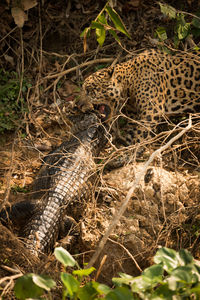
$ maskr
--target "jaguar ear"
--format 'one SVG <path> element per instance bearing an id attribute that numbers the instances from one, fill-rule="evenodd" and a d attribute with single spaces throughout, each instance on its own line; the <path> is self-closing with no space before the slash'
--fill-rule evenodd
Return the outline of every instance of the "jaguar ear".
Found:
<path id="1" fill-rule="evenodd" d="M 114 67 L 109 67 L 108 70 L 108 74 L 111 78 L 112 76 L 114 71 Z"/>

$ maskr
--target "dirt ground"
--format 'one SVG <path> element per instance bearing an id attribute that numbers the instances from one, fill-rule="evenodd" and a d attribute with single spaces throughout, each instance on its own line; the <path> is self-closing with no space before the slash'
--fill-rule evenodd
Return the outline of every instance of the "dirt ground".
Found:
<path id="1" fill-rule="evenodd" d="M 79 37 L 82 31 L 94 19 L 106 3 L 91 0 L 79 1 L 59 1 L 44 1 L 28 11 L 28 19 L 21 30 L 17 27 L 11 14 L 9 0 L 0 4 L 1 19 L 0 24 L 0 63 L 3 70 L 16 72 L 23 75 L 31 84 L 24 96 L 28 105 L 28 112 L 23 113 L 23 118 L 16 124 L 16 130 L 3 132 L 0 137 L 0 208 L 31 197 L 31 185 L 41 165 L 41 158 L 70 136 L 72 125 L 69 119 L 69 115 L 78 111 L 77 102 L 84 78 L 99 68 L 109 65 L 115 60 L 122 62 L 131 57 L 131 53 L 158 46 L 158 42 L 155 37 L 155 31 L 158 26 L 166 26 L 171 36 L 167 42 L 171 47 L 173 38 L 173 22 L 163 16 L 156 1 L 135 0 L 127 1 L 117 1 L 116 9 L 122 18 L 131 36 L 131 40 L 120 33 L 122 47 L 108 34 L 104 46 L 99 48 L 94 32 L 87 40 L 87 53 L 83 52 L 83 39 Z M 164 152 L 162 157 L 157 158 L 145 172 L 144 177 L 135 191 L 125 212 L 106 243 L 100 256 L 95 265 L 98 270 L 105 258 L 98 280 L 111 285 L 111 278 L 120 271 L 128 274 L 137 275 L 152 262 L 152 258 L 159 246 L 166 246 L 176 249 L 185 248 L 192 252 L 195 258 L 199 259 L 199 230 L 200 220 L 199 197 L 199 132 L 200 126 L 198 118 L 189 132 Z M 144 157 L 138 161 L 134 156 L 135 150 L 134 146 L 124 147 L 113 139 L 101 155 L 105 160 L 98 168 L 99 179 L 94 191 L 92 200 L 69 208 L 69 213 L 80 225 L 81 233 L 73 245 L 68 245 L 68 251 L 75 256 L 81 266 L 91 258 L 98 244 L 125 198 L 136 176 L 140 172 L 153 149 L 148 146 Z M 62 268 L 53 255 L 45 255 L 38 259 L 30 255 L 23 245 L 23 240 L 17 237 L 17 228 L 0 226 L 0 287 L 6 299 L 15 299 L 12 290 L 15 279 L 25 273 L 35 272 L 39 274 L 50 274 L 58 283 L 58 287 L 53 293 L 54 300 L 61 298 L 61 287 L 59 281 L 59 273 Z M 117 156 L 119 147 L 122 154 L 129 150 L 133 158 L 124 166 L 111 172 L 106 166 L 113 155 Z M 171 1 L 166 2 L 183 11 L 194 13 L 200 5 L 198 1 Z M 187 50 L 187 42 L 182 42 L 180 48 Z"/>

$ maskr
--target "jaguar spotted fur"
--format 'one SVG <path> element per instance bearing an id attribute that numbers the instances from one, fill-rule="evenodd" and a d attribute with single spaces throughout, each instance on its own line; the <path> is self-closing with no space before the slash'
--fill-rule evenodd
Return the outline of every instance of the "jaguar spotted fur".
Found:
<path id="1" fill-rule="evenodd" d="M 109 107 L 110 115 L 110 120 L 119 112 L 123 105 L 127 100 L 134 113 L 134 118 L 137 124 L 131 132 L 133 143 L 139 143 L 144 140 L 155 135 L 157 126 L 161 119 L 178 114 L 200 112 L 200 57 L 196 54 L 192 53 L 178 52 L 174 55 L 167 54 L 157 50 L 146 50 L 145 52 L 135 55 L 131 60 L 100 70 L 86 78 L 83 85 L 83 93 L 85 98 L 89 99 L 89 103 L 93 106 L 103 107 Z"/>

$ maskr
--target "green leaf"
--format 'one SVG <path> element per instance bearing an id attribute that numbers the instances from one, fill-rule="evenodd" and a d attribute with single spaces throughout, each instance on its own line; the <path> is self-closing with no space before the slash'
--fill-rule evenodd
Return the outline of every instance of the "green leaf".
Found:
<path id="1" fill-rule="evenodd" d="M 180 43 L 180 41 L 177 35 L 174 35 L 173 40 L 174 38 L 174 46 L 177 50 Z"/>
<path id="2" fill-rule="evenodd" d="M 178 25 L 177 30 L 178 38 L 181 40 L 185 38 L 189 35 L 190 31 L 190 23 L 186 23 L 184 26 L 180 24 Z"/>
<path id="3" fill-rule="evenodd" d="M 145 291 L 151 287 L 151 283 L 147 280 L 145 276 L 137 276 L 139 277 L 135 277 L 133 281 L 131 281 L 131 288 L 133 292 L 140 292 Z"/>
<path id="4" fill-rule="evenodd" d="M 138 277 L 134 277 L 125 273 L 119 272 L 120 278 L 117 278 L 113 277 L 112 280 L 113 283 L 118 286 L 121 286 L 125 284 L 126 285 L 130 285 L 131 282 L 135 280 L 135 278 L 136 278 Z"/>
<path id="5" fill-rule="evenodd" d="M 159 2 L 160 8 L 162 13 L 172 19 L 175 19 L 176 17 L 176 9 L 173 7 L 169 5 L 162 3 Z"/>
<path id="6" fill-rule="evenodd" d="M 191 24 L 195 27 L 199 29 L 200 29 L 200 13 L 195 14 L 198 16 L 196 18 L 195 16 L 192 20 Z"/>
<path id="7" fill-rule="evenodd" d="M 198 38 L 200 35 L 200 29 L 196 28 L 192 28 L 191 30 L 191 34 L 192 34 L 194 38 Z M 200 47 L 196 46 L 194 48 L 195 51 L 200 51 L 199 50 L 199 48 Z M 198 48 L 197 50 L 195 48 Z"/>
<path id="8" fill-rule="evenodd" d="M 169 288 L 170 290 L 175 291 L 181 288 L 186 288 L 189 284 L 192 285 L 192 284 L 197 282 L 197 277 L 193 275 L 191 271 L 192 269 L 192 268 L 184 266 L 181 266 L 172 271 L 171 275 L 165 280 L 168 282 Z"/>
<path id="9" fill-rule="evenodd" d="M 84 37 L 84 36 L 88 37 L 91 29 L 90 27 L 86 27 L 82 32 L 80 35 L 80 37 Z"/>
<path id="10" fill-rule="evenodd" d="M 55 247 L 54 254 L 57 260 L 61 262 L 64 266 L 67 266 L 72 267 L 76 265 L 76 261 L 74 259 L 68 251 L 61 247 L 57 247 L 56 249 Z"/>
<path id="11" fill-rule="evenodd" d="M 123 278 L 131 280 L 132 280 L 136 277 L 134 277 L 128 274 L 121 272 L 119 272 L 120 277 Z"/>
<path id="12" fill-rule="evenodd" d="M 200 266 L 195 263 L 194 266 L 194 270 L 197 275 L 200 276 Z"/>
<path id="13" fill-rule="evenodd" d="M 135 280 L 136 277 L 131 276 L 125 273 L 119 272 L 120 278 L 117 278 L 113 277 L 112 280 L 113 283 L 118 286 L 122 286 L 124 284 L 126 285 L 130 285 L 131 282 Z"/>
<path id="14" fill-rule="evenodd" d="M 104 64 L 100 64 L 94 67 L 95 71 L 101 70 L 102 69 L 107 67 L 109 66 Z M 88 265 L 86 263 L 83 265 Z"/>
<path id="15" fill-rule="evenodd" d="M 116 11 L 108 5 L 107 5 L 105 9 L 110 17 L 116 28 L 118 30 L 123 33 L 128 37 L 131 38 L 130 35 L 126 29 L 122 21 Z"/>
<path id="16" fill-rule="evenodd" d="M 16 298 L 19 299 L 36 298 L 40 297 L 44 292 L 45 291 L 33 282 L 32 278 L 34 274 L 27 274 L 17 279 L 16 284 L 15 282 L 14 290 Z"/>
<path id="17" fill-rule="evenodd" d="M 67 291 L 70 297 L 74 296 L 78 291 L 80 285 L 79 281 L 70 274 L 66 273 L 63 273 L 62 271 L 61 275 L 61 279 L 63 283 L 67 289 Z"/>
<path id="18" fill-rule="evenodd" d="M 160 41 L 165 41 L 167 39 L 167 35 L 166 30 L 164 27 L 157 27 L 156 32 L 157 35 Z"/>
<path id="19" fill-rule="evenodd" d="M 164 273 L 163 266 L 160 264 L 156 265 L 154 265 L 144 270 L 142 274 L 143 277 L 147 277 L 146 278 L 149 282 L 150 283 L 160 283 L 162 281 L 163 271 Z"/>
<path id="20" fill-rule="evenodd" d="M 172 276 L 171 275 L 168 279 L 167 277 L 168 289 L 175 292 L 178 286 L 178 282 L 175 280 L 177 279 Z"/>
<path id="21" fill-rule="evenodd" d="M 108 24 L 104 13 L 103 13 L 99 16 L 98 17 L 98 21 L 103 24 L 106 25 Z"/>
<path id="22" fill-rule="evenodd" d="M 88 283 L 81 288 L 79 289 L 78 294 L 78 299 L 83 300 L 92 300 L 96 298 L 97 294 L 97 290 L 93 287 L 92 282 L 90 282 Z"/>
<path id="23" fill-rule="evenodd" d="M 126 285 L 130 285 L 130 281 L 131 283 L 130 279 L 126 278 L 118 278 L 114 277 L 113 276 L 112 281 L 114 284 L 114 285 L 119 286 L 121 286 L 125 284 Z"/>
<path id="24" fill-rule="evenodd" d="M 91 28 L 94 29 L 98 28 L 99 29 L 104 29 L 104 26 L 99 23 L 100 22 L 92 21 L 91 24 Z"/>
<path id="25" fill-rule="evenodd" d="M 190 23 L 187 23 L 183 26 L 179 26 L 178 31 L 178 36 L 180 40 L 185 38 L 189 35 L 190 31 Z"/>
<path id="26" fill-rule="evenodd" d="M 92 285 L 98 293 L 98 294 L 102 295 L 102 294 L 106 295 L 107 294 L 111 291 L 111 287 L 110 289 L 107 285 L 103 284 L 101 284 L 95 281 L 92 281 Z"/>
<path id="27" fill-rule="evenodd" d="M 106 32 L 104 28 L 102 29 L 98 29 L 97 27 L 96 32 L 97 40 L 100 46 L 102 46 L 105 40 Z"/>
<path id="28" fill-rule="evenodd" d="M 134 300 L 132 292 L 126 287 L 118 287 L 116 288 L 112 291 L 107 294 L 105 298 L 107 300 Z"/>
<path id="29" fill-rule="evenodd" d="M 198 285 L 190 289 L 191 294 L 194 293 L 196 293 L 199 297 L 200 293 L 200 282 Z M 198 298 L 197 297 L 197 299 L 198 299 Z"/>
<path id="30" fill-rule="evenodd" d="M 75 275 L 77 275 L 81 277 L 85 276 L 89 276 L 94 270 L 96 270 L 94 267 L 90 267 L 92 268 L 78 270 L 74 270 L 72 273 Z"/>
<path id="31" fill-rule="evenodd" d="M 177 17 L 177 26 L 176 24 L 177 28 L 176 29 L 177 35 L 180 41 L 181 40 L 185 38 L 189 35 L 190 31 L 190 25 L 191 27 L 190 23 L 186 23 L 185 19 L 183 14 L 179 14 Z"/>
<path id="32" fill-rule="evenodd" d="M 180 259 L 181 259 L 184 265 L 186 265 L 190 264 L 194 262 L 193 255 L 192 257 L 191 253 L 184 249 L 181 249 L 179 252 Z"/>
<path id="33" fill-rule="evenodd" d="M 35 284 L 41 288 L 42 288 L 48 291 L 56 285 L 55 281 L 50 278 L 49 276 L 43 275 L 39 275 L 33 274 L 32 279 Z"/>
<path id="34" fill-rule="evenodd" d="M 166 284 L 165 284 L 158 286 L 158 287 L 152 294 L 150 299 L 152 300 L 156 299 L 154 300 L 170 300 L 174 299 L 171 297 L 176 294 L 175 293 L 169 289 L 168 285 Z"/>
<path id="35" fill-rule="evenodd" d="M 117 34 L 114 30 L 110 29 L 109 28 L 109 33 L 114 37 L 117 42 L 121 45 L 121 42 Z"/>
<path id="36" fill-rule="evenodd" d="M 177 280 L 175 281 L 179 281 L 187 283 L 191 283 L 193 280 L 192 268 L 191 267 L 181 266 L 172 271 L 171 276 L 172 277 L 173 277 Z"/>
<path id="37" fill-rule="evenodd" d="M 177 252 L 175 250 L 164 247 L 160 249 L 159 249 L 154 257 L 154 262 L 157 264 L 162 264 L 164 269 L 165 270 L 169 273 L 179 265 L 179 256 Z"/>

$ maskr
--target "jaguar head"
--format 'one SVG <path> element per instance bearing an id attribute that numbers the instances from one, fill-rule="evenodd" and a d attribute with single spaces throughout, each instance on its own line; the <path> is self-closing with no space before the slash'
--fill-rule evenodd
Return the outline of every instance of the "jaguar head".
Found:
<path id="1" fill-rule="evenodd" d="M 112 118 L 115 114 L 118 107 L 119 107 L 119 103 L 121 99 L 121 86 L 118 81 L 115 77 L 115 67 L 108 67 L 108 68 L 100 70 L 86 78 L 83 85 L 83 93 L 82 97 L 86 103 L 86 107 L 92 108 L 99 111 L 101 114 L 105 114 L 105 117 L 108 119 Z"/>

